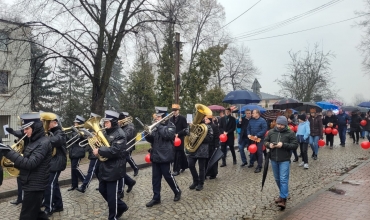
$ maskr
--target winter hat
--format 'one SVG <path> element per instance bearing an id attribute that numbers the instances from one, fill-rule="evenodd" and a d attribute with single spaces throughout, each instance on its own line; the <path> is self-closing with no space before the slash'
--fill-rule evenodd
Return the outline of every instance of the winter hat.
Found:
<path id="1" fill-rule="evenodd" d="M 301 121 L 306 121 L 306 114 L 302 114 L 298 116 L 298 119 L 303 120 Z"/>
<path id="2" fill-rule="evenodd" d="M 277 121 L 276 119 L 276 124 L 288 125 L 288 122 L 286 117 L 284 116 L 278 116 Z"/>

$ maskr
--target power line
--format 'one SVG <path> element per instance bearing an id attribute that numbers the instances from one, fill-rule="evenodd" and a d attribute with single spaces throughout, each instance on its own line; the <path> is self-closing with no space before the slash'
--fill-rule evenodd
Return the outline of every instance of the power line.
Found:
<path id="1" fill-rule="evenodd" d="M 361 17 L 366 16 L 364 15 L 369 15 L 370 13 L 366 13 L 359 16 L 354 17 L 347 19 L 336 22 L 331 23 L 324 25 L 311 28 L 298 31 L 288 33 L 284 34 L 277 35 L 266 37 L 252 39 L 248 40 L 244 40 L 243 42 L 247 41 L 251 41 L 267 39 L 272 38 L 284 36 L 298 33 L 307 31 L 324 27 L 340 23 L 355 19 Z M 247 36 L 246 38 L 248 38 Z"/>

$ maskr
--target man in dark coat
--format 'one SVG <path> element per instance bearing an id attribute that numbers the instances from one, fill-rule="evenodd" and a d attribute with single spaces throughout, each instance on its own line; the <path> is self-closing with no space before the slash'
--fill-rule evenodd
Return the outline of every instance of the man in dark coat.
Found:
<path id="1" fill-rule="evenodd" d="M 45 208 L 44 212 L 50 217 L 54 212 L 59 212 L 63 211 L 63 203 L 59 185 L 58 181 L 61 171 L 65 170 L 67 161 L 66 136 L 58 122 L 58 116 L 53 113 L 45 113 L 50 115 L 51 118 L 43 119 L 42 115 L 41 118 L 44 124 L 44 128 L 48 129 L 48 136 L 50 140 L 52 147 L 55 148 L 56 154 L 51 158 L 50 166 L 49 183 L 44 195 L 44 204 Z M 45 123 L 50 125 L 46 126 L 45 127 Z"/>
<path id="2" fill-rule="evenodd" d="M 206 162 L 206 171 L 208 168 L 208 173 L 207 171 L 206 176 L 210 176 L 210 179 L 215 179 L 218 173 L 218 161 L 210 167 L 208 167 L 209 165 L 209 161 L 214 153 L 220 146 L 219 147 L 220 143 L 219 136 L 220 135 L 218 126 L 213 120 L 212 121 L 213 117 L 212 115 L 208 115 L 206 119 L 205 118 L 205 123 L 210 125 L 212 129 L 213 133 L 213 141 L 212 139 L 209 143 L 209 157 Z"/>
<path id="3" fill-rule="evenodd" d="M 105 118 L 103 118 L 106 133 L 105 137 L 111 147 L 104 146 L 96 148 L 92 151 L 95 156 L 100 156 L 108 159 L 100 163 L 99 172 L 99 191 L 108 204 L 109 213 L 108 220 L 115 220 L 121 217 L 123 213 L 127 211 L 128 207 L 118 196 L 118 186 L 119 182 L 124 176 L 126 172 L 126 154 L 128 153 L 126 150 L 126 138 L 125 134 L 118 124 L 119 113 L 109 110 L 105 110 Z"/>
<path id="4" fill-rule="evenodd" d="M 236 119 L 232 116 L 231 115 L 231 110 L 232 109 L 228 108 L 225 111 L 225 116 L 221 118 L 220 119 L 219 127 L 220 133 L 220 134 L 224 134 L 227 135 L 227 141 L 223 143 L 221 143 L 221 148 L 224 154 L 222 161 L 221 167 L 227 166 L 226 165 L 227 148 L 228 146 L 232 154 L 233 160 L 233 164 L 237 163 L 235 151 L 234 146 L 234 132 L 236 129 Z"/>
<path id="5" fill-rule="evenodd" d="M 152 129 L 151 133 L 146 136 L 146 140 L 151 144 L 150 155 L 150 159 L 152 163 L 152 177 L 153 197 L 151 201 L 146 204 L 146 207 L 152 207 L 153 205 L 160 204 L 161 200 L 161 180 L 163 176 L 168 184 L 171 188 L 175 195 L 174 201 L 179 201 L 181 197 L 181 191 L 174 178 L 170 170 L 170 165 L 174 160 L 174 150 L 173 141 L 175 137 L 176 129 L 174 124 L 168 120 L 160 122 L 157 126 Z M 162 120 L 162 115 L 165 113 L 156 113 L 156 120 L 157 122 Z"/>
<path id="6" fill-rule="evenodd" d="M 326 115 L 323 121 L 323 126 L 324 124 L 325 128 L 330 128 L 334 129 L 337 125 L 337 117 L 334 115 L 333 114 L 332 110 L 328 110 L 326 113 Z M 330 149 L 333 149 L 334 136 L 331 132 L 330 134 L 326 134 L 326 146 L 330 145 Z"/>
<path id="7" fill-rule="evenodd" d="M 22 183 L 22 187 L 24 191 L 24 195 L 23 202 L 19 219 L 48 219 L 47 215 L 40 209 L 44 195 L 44 192 L 48 185 L 50 167 L 50 163 L 52 155 L 52 149 L 50 141 L 45 135 L 42 122 L 40 120 L 40 113 L 29 113 L 21 115 L 22 123 L 22 130 L 29 140 L 27 145 L 24 150 L 23 155 L 20 154 L 9 147 L 2 151 L 5 157 L 14 162 L 14 166 L 20 170 L 19 178 Z M 3 149 L 4 145 L 0 146 Z"/>
<path id="8" fill-rule="evenodd" d="M 184 137 L 187 135 L 188 131 L 188 126 L 187 121 L 185 117 L 179 114 L 179 111 L 180 107 L 177 103 L 172 105 L 172 111 L 174 112 L 174 116 L 169 120 L 176 126 L 176 132 L 175 136 L 179 138 L 181 142 L 180 146 L 176 147 L 175 148 L 175 157 L 173 167 L 173 176 L 176 176 L 180 174 L 180 170 L 182 172 L 186 169 L 188 168 L 188 163 L 187 158 L 184 151 Z"/>
<path id="9" fill-rule="evenodd" d="M 309 143 L 311 147 L 313 152 L 312 157 L 315 160 L 317 160 L 318 154 L 318 142 L 320 138 L 323 139 L 323 126 L 322 119 L 320 115 L 316 114 L 316 110 L 317 109 L 313 108 L 311 109 L 310 110 L 310 116 L 308 120 L 309 120 L 310 126 L 310 132 Z"/>
<path id="10" fill-rule="evenodd" d="M 84 183 L 85 177 L 85 176 L 81 170 L 80 171 L 79 166 L 81 159 L 85 157 L 85 148 L 79 146 L 79 143 L 85 139 L 81 136 L 74 130 L 73 129 L 69 136 L 69 141 L 72 142 L 68 144 L 72 145 L 68 148 L 69 153 L 69 157 L 71 162 L 71 180 L 72 186 L 67 190 L 70 191 L 74 190 L 79 187 L 78 186 L 78 180 L 79 180 Z M 74 126 L 77 127 L 82 125 L 85 121 L 85 120 L 82 116 L 76 115 L 74 122 Z"/>
<path id="11" fill-rule="evenodd" d="M 239 122 L 237 125 L 238 128 L 241 128 L 239 143 L 239 150 L 242 162 L 241 167 L 245 166 L 248 164 L 244 149 L 246 145 L 248 148 L 249 144 L 250 140 L 249 141 L 247 129 L 249 122 L 251 118 L 251 110 L 247 109 L 245 111 L 245 116 L 244 118 L 240 118 Z"/>
<path id="12" fill-rule="evenodd" d="M 345 147 L 346 135 L 347 129 L 347 125 L 350 119 L 348 115 L 341 109 L 339 109 L 339 112 L 337 116 L 338 122 L 338 131 L 340 139 L 340 145 L 343 147 Z"/>

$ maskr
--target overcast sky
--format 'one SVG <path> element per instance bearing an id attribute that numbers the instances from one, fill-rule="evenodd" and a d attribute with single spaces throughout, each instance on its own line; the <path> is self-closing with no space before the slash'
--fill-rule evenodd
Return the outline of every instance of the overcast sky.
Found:
<path id="1" fill-rule="evenodd" d="M 247 40 L 277 35 L 311 28 L 351 18 L 356 16 L 353 12 L 363 10 L 366 5 L 364 0 L 343 0 L 338 3 L 326 9 L 299 20 L 289 25 L 268 32 L 244 39 L 238 40 L 238 44 L 243 44 L 251 49 L 251 54 L 256 66 L 260 69 L 262 74 L 258 78 L 262 88 L 260 91 L 278 95 L 279 87 L 274 81 L 278 77 L 287 72 L 286 64 L 290 62 L 288 51 L 294 51 L 303 50 L 309 45 L 313 46 L 317 42 L 322 44 L 324 51 L 333 51 L 336 55 L 331 64 L 333 80 L 333 85 L 340 90 L 338 95 L 347 103 L 352 104 L 353 97 L 358 93 L 362 94 L 365 98 L 370 100 L 370 75 L 364 75 L 361 64 L 362 60 L 361 52 L 356 48 L 359 44 L 363 33 L 359 27 L 354 27 L 357 21 L 361 21 L 361 18 L 305 32 L 279 37 L 261 40 L 247 41 Z M 233 36 L 238 36 L 245 32 L 249 31 L 282 21 L 315 8 L 331 1 L 329 0 L 263 0 L 253 8 L 238 19 L 226 26 Z M 219 0 L 224 7 L 226 12 L 226 23 L 232 20 L 256 3 L 259 0 Z"/>

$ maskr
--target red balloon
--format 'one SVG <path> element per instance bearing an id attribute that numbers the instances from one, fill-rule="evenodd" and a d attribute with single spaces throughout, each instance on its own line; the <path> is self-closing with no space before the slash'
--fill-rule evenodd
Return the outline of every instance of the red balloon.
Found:
<path id="1" fill-rule="evenodd" d="M 366 126 L 367 122 L 366 120 L 363 120 L 360 122 L 361 126 Z"/>
<path id="2" fill-rule="evenodd" d="M 365 141 L 361 143 L 361 147 L 364 149 L 369 149 L 370 147 L 370 142 L 369 141 Z"/>
<path id="3" fill-rule="evenodd" d="M 222 133 L 219 137 L 220 141 L 222 142 L 226 142 L 227 140 L 227 135 L 223 134 Z"/>
<path id="4" fill-rule="evenodd" d="M 321 139 L 318 141 L 318 146 L 321 147 L 325 146 L 325 141 Z"/>
<path id="5" fill-rule="evenodd" d="M 174 145 L 175 147 L 179 147 L 181 144 L 181 139 L 177 137 L 176 137 L 174 141 Z"/>
<path id="6" fill-rule="evenodd" d="M 256 144 L 252 144 L 248 147 L 248 151 L 252 154 L 256 153 L 257 151 L 257 145 Z"/>
<path id="7" fill-rule="evenodd" d="M 265 134 L 265 137 L 267 137 L 269 130 L 267 130 Z"/>
<path id="8" fill-rule="evenodd" d="M 325 129 L 325 133 L 328 134 L 332 133 L 332 128 L 328 127 Z"/>
<path id="9" fill-rule="evenodd" d="M 147 163 L 151 163 L 150 157 L 150 153 L 148 153 L 145 157 L 146 164 Z"/>
<path id="10" fill-rule="evenodd" d="M 289 125 L 289 129 L 292 131 L 294 131 L 294 127 L 291 125 Z"/>
<path id="11" fill-rule="evenodd" d="M 334 128 L 333 130 L 332 128 L 332 133 L 333 135 L 337 135 L 338 134 L 338 130 Z"/>
<path id="12" fill-rule="evenodd" d="M 297 132 L 298 128 L 298 126 L 294 126 L 293 130 L 294 128 L 294 132 Z"/>

